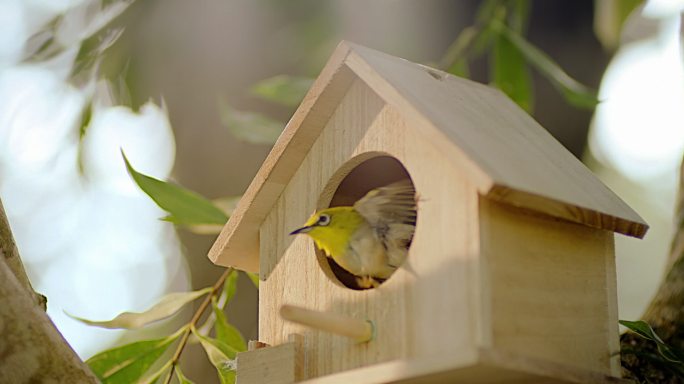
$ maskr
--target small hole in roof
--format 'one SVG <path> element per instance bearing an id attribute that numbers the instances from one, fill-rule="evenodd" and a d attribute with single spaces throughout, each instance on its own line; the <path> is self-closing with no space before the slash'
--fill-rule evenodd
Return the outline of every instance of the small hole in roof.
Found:
<path id="1" fill-rule="evenodd" d="M 436 70 L 430 69 L 426 69 L 427 73 L 432 77 L 437 80 L 444 80 L 445 76 L 445 74 Z"/>
<path id="2" fill-rule="evenodd" d="M 380 187 L 402 180 L 408 180 L 413 183 L 407 170 L 396 158 L 383 154 L 378 153 L 367 159 L 367 154 L 361 155 L 367 160 L 357 163 L 358 158 L 349 161 L 357 164 L 350 170 L 344 165 L 339 172 L 348 172 L 338 185 L 332 185 L 334 192 L 329 202 L 325 201 L 320 201 L 319 208 L 324 208 L 340 206 L 351 206 L 371 190 Z M 370 289 L 360 285 L 357 277 L 340 266 L 331 258 L 326 257 L 324 253 L 316 247 L 316 253 L 319 264 L 326 276 L 333 281 L 351 289 L 358 290 Z M 385 280 L 376 280 L 377 285 L 382 284 Z"/>

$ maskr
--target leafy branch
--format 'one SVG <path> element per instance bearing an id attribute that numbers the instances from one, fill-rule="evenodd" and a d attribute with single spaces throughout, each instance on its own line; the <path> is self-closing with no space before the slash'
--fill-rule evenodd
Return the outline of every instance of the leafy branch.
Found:
<path id="1" fill-rule="evenodd" d="M 143 312 L 125 312 L 110 320 L 102 321 L 89 320 L 70 315 L 75 319 L 90 325 L 106 328 L 119 328 L 132 329 L 142 327 L 176 314 L 181 308 L 201 297 L 205 297 L 188 323 L 169 336 L 160 339 L 139 341 L 104 351 L 86 361 L 101 381 L 107 384 L 130 383 L 154 383 L 163 376 L 166 384 L 171 383 L 174 377 L 182 384 L 193 383 L 180 371 L 179 362 L 186 345 L 193 335 L 202 346 L 216 369 L 222 384 L 235 383 L 235 359 L 238 352 L 246 350 L 246 343 L 239 331 L 229 323 L 223 310 L 235 295 L 238 273 L 228 267 L 212 287 L 190 292 L 174 293 L 165 296 L 155 305 Z M 132 166 L 122 150 L 122 158 L 132 179 L 152 200 L 170 215 L 161 219 L 194 230 L 201 227 L 221 228 L 230 215 L 219 207 L 223 203 L 215 203 L 193 192 L 166 181 L 159 180 L 139 172 Z M 148 373 L 170 346 L 177 341 L 178 343 L 172 356 L 151 373 Z M 212 311 L 200 326 L 200 321 L 210 305 Z M 258 289 L 258 278 L 252 274 L 247 275 Z M 228 205 L 235 205 L 233 197 Z M 215 337 L 208 336 L 213 329 Z"/>
<path id="2" fill-rule="evenodd" d="M 468 63 L 488 52 L 490 72 L 490 82 L 505 93 L 525 110 L 531 112 L 533 108 L 533 87 L 530 67 L 535 69 L 559 91 L 568 103 L 576 107 L 593 109 L 598 102 L 596 91 L 582 84 L 567 74 L 555 61 L 525 38 L 525 34 L 530 12 L 530 0 L 486 0 L 479 8 L 474 25 L 463 29 L 457 38 L 448 49 L 438 64 L 440 68 L 451 73 L 465 77 L 469 76 Z"/>
<path id="3" fill-rule="evenodd" d="M 283 122 L 257 112 L 239 110 L 231 106 L 224 96 L 218 96 L 218 109 L 222 124 L 227 127 L 230 133 L 239 140 L 252 144 L 265 145 L 273 145 L 286 125 Z M 295 108 L 301 101 L 313 83 L 313 79 L 307 77 L 283 75 L 278 75 L 260 81 L 252 86 L 249 91 L 250 95 L 265 101 L 277 104 L 290 109 Z"/>
<path id="4" fill-rule="evenodd" d="M 228 216 L 212 202 L 194 192 L 173 184 L 143 174 L 134 169 L 122 150 L 122 156 L 129 174 L 139 187 L 161 208 L 170 214 L 162 219 L 171 222 L 177 225 L 190 227 L 194 225 L 214 225 L 220 228 L 227 221 Z"/>
<path id="5" fill-rule="evenodd" d="M 684 379 L 684 352 L 665 342 L 645 320 L 633 321 L 619 320 L 620 324 L 628 328 L 632 332 L 621 335 L 621 355 L 623 370 L 627 373 L 629 378 L 633 379 L 640 383 L 663 382 L 671 382 L 666 377 L 670 376 L 675 379 L 680 380 Z M 641 339 L 651 341 L 652 343 L 639 343 L 635 340 L 629 341 L 631 334 L 638 335 Z M 645 368 L 646 364 L 656 371 L 650 372 Z"/>
<path id="6" fill-rule="evenodd" d="M 680 365 L 680 369 L 684 368 L 684 352 L 681 351 L 667 344 L 660 338 L 649 324 L 644 321 L 632 321 L 620 320 L 619 323 L 643 338 L 654 342 L 661 357 L 666 361 L 670 363 L 674 363 Z"/>
<path id="7" fill-rule="evenodd" d="M 123 312 L 111 320 L 105 321 L 94 321 L 67 314 L 71 317 L 88 325 L 111 329 L 121 328 L 132 329 L 137 329 L 160 319 L 168 317 L 174 314 L 186 304 L 210 292 L 211 288 L 207 288 L 196 291 L 173 293 L 165 296 L 156 304 L 151 308 L 146 311 L 140 313 L 130 312 Z"/>
<path id="8" fill-rule="evenodd" d="M 200 305 L 193 316 L 190 321 L 186 326 L 179 344 L 171 360 L 170 370 L 164 381 L 165 384 L 169 384 L 172 379 L 174 371 L 178 363 L 192 331 L 195 327 L 203 313 L 215 297 L 216 294 L 223 285 L 226 279 L 234 270 L 231 268 L 227 268 L 217 281 L 212 288 L 210 293 Z"/>
<path id="9" fill-rule="evenodd" d="M 192 302 L 189 298 L 191 293 L 195 298 L 206 296 L 190 320 L 174 333 L 164 338 L 138 341 L 101 352 L 90 358 L 86 362 L 101 381 L 107 384 L 130 383 L 152 383 L 164 376 L 163 383 L 168 384 L 176 377 L 181 383 L 193 383 L 180 372 L 179 363 L 185 347 L 193 336 L 197 338 L 215 367 L 222 383 L 234 383 L 234 360 L 238 352 L 246 350 L 245 340 L 237 329 L 229 324 L 224 312 L 225 307 L 230 301 L 236 292 L 237 272 L 233 269 L 228 267 L 212 287 L 189 293 L 172 303 L 168 296 L 159 304 L 142 313 L 126 313 L 127 322 L 116 321 L 122 319 L 122 314 L 112 320 L 101 322 L 73 317 L 90 325 L 112 328 L 136 328 L 168 317 L 176 313 L 186 304 Z M 170 346 L 179 339 L 172 356 L 152 373 L 148 373 Z M 205 317 L 205 325 L 212 321 L 209 327 L 202 327 L 200 332 L 197 327 L 206 311 L 211 305 L 213 315 Z M 207 336 L 212 328 L 215 332 L 215 338 Z M 169 306 L 174 307 L 174 313 L 169 313 Z"/>

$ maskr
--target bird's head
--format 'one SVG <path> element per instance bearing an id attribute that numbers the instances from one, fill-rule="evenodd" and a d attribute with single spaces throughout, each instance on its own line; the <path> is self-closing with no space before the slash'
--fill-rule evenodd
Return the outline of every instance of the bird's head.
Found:
<path id="1" fill-rule="evenodd" d="M 353 234 L 365 220 L 353 207 L 334 207 L 321 210 L 315 213 L 306 221 L 302 227 L 297 229 L 290 233 L 291 235 L 300 234 L 307 234 L 315 241 L 317 246 L 331 256 L 343 254 L 345 252 L 351 237 Z"/>

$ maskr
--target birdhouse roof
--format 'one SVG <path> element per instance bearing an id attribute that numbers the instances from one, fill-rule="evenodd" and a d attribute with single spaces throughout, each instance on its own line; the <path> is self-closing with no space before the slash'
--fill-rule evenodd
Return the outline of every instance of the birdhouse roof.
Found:
<path id="1" fill-rule="evenodd" d="M 212 261 L 250 271 L 258 271 L 259 228 L 354 80 L 359 78 L 382 99 L 401 113 L 409 124 L 424 130 L 423 136 L 431 141 L 447 160 L 456 160 L 481 195 L 494 200 L 593 227 L 612 231 L 635 237 L 643 237 L 648 227 L 642 218 L 600 181 L 577 159 L 532 118 L 499 90 L 354 44 L 341 42 L 284 130 L 209 252 Z"/>

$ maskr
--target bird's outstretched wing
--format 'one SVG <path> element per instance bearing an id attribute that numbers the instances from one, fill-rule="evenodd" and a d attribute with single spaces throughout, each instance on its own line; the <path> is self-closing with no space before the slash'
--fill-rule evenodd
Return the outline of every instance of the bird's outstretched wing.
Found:
<path id="1" fill-rule="evenodd" d="M 370 225 L 380 231 L 384 228 L 388 228 L 391 224 L 405 224 L 415 226 L 416 222 L 416 192 L 410 180 L 406 179 L 381 187 L 372 190 L 354 204 L 354 209 L 367 220 Z"/>
<path id="2" fill-rule="evenodd" d="M 372 231 L 375 235 L 375 239 L 381 243 L 384 250 L 383 267 L 378 270 L 371 271 L 370 276 L 362 276 L 359 285 L 368 288 L 367 283 L 373 281 L 377 284 L 391 275 L 405 261 L 409 247 L 411 243 L 415 229 L 417 215 L 416 206 L 416 192 L 410 180 L 406 179 L 370 191 L 362 198 L 355 203 L 353 207 L 368 223 Z"/>

